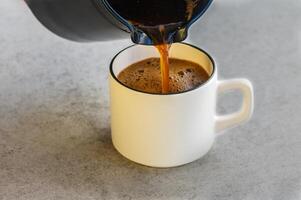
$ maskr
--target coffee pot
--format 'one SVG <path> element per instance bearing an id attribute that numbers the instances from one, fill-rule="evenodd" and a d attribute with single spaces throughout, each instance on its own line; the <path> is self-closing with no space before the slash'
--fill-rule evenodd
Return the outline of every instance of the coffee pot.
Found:
<path id="1" fill-rule="evenodd" d="M 110 5 L 107 0 L 25 0 L 25 1 L 36 17 L 42 24 L 55 34 L 67 39 L 79 42 L 84 42 L 107 41 L 128 38 L 130 33 L 133 42 L 137 44 L 152 45 L 153 43 L 149 36 L 120 16 Z M 198 18 L 202 16 L 213 0 L 205 0 L 201 7 L 197 11 L 194 16 L 185 27 L 177 30 L 173 35 L 172 42 L 180 42 L 186 39 L 188 29 Z"/>

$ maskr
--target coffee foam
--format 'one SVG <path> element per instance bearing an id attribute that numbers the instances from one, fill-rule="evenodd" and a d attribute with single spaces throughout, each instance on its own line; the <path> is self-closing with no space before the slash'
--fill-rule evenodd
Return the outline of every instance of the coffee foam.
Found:
<path id="1" fill-rule="evenodd" d="M 139 91 L 150 93 L 154 93 L 158 94 L 162 93 L 162 85 L 160 67 L 160 58 L 150 58 L 133 64 L 128 67 L 119 74 L 118 78 L 121 82 L 129 87 Z M 199 65 L 190 61 L 183 60 L 172 58 L 170 58 L 169 93 L 178 93 L 193 89 L 197 87 L 209 79 L 208 73 Z"/>

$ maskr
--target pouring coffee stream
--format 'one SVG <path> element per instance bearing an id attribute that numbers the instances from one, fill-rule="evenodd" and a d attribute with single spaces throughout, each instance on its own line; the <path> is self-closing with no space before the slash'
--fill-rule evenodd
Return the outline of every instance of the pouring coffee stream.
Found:
<path id="1" fill-rule="evenodd" d="M 126 38 L 129 33 L 133 42 L 137 44 L 156 46 L 161 54 L 161 63 L 166 67 L 162 67 L 162 81 L 165 81 L 162 92 L 168 93 L 168 47 L 173 43 L 182 41 L 186 39 L 189 27 L 198 19 L 202 16 L 213 0 L 126 0 L 65 0 L 24 0 L 28 5 L 34 14 L 49 30 L 58 35 L 67 39 L 80 42 L 110 41 L 111 40 Z"/>
<path id="2" fill-rule="evenodd" d="M 191 21 L 196 18 L 200 8 L 203 9 L 205 5 L 207 5 L 208 1 L 200 0 L 155 0 L 151 1 L 147 0 L 130 0 L 126 1 L 114 0 L 107 0 L 110 6 L 119 16 L 127 21 L 127 23 L 131 24 L 132 32 L 142 32 L 150 38 L 152 44 L 154 44 L 160 53 L 161 62 L 162 89 L 162 93 L 169 93 L 169 49 L 172 43 L 177 42 L 177 34 L 182 33 L 181 37 L 184 39 L 187 35 L 187 30 Z"/>

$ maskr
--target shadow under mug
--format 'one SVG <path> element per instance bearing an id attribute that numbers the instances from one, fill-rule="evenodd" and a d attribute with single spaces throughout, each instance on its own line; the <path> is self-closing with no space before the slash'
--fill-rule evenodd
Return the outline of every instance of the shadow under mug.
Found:
<path id="1" fill-rule="evenodd" d="M 134 63 L 152 57 L 159 57 L 155 47 L 134 45 L 123 50 L 114 57 L 111 63 L 110 70 L 110 92 L 112 141 L 115 147 L 123 156 L 137 163 L 154 167 L 173 167 L 183 165 L 199 159 L 207 153 L 213 145 L 215 138 L 225 130 L 233 127 L 249 120 L 253 113 L 254 101 L 253 87 L 250 81 L 245 79 L 238 79 L 218 81 L 217 67 L 211 56 L 203 50 L 189 44 L 183 43 L 177 43 L 172 45 L 170 52 L 170 57 L 187 60 L 200 64 L 205 69 L 210 76 L 209 80 L 200 86 L 189 91 L 175 94 L 151 94 L 133 90 L 122 83 L 117 79 L 117 75 L 124 69 Z M 243 100 L 241 108 L 238 112 L 223 116 L 217 116 L 216 112 L 217 98 L 218 94 L 232 89 L 241 91 L 243 95 Z"/>

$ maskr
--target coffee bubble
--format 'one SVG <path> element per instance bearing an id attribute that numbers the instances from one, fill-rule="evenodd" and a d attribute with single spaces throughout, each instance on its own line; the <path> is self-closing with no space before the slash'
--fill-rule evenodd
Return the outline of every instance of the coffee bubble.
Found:
<path id="1" fill-rule="evenodd" d="M 118 79 L 123 83 L 129 87 L 139 91 L 143 91 L 143 92 L 160 94 L 162 91 L 161 75 L 160 66 L 160 62 L 159 58 L 150 58 L 133 64 L 129 66 L 118 75 Z M 172 58 L 170 60 L 170 75 L 169 79 L 170 93 L 177 93 L 186 91 L 197 87 L 209 79 L 209 76 L 205 70 L 199 65 L 195 63 L 189 61 Z"/>

